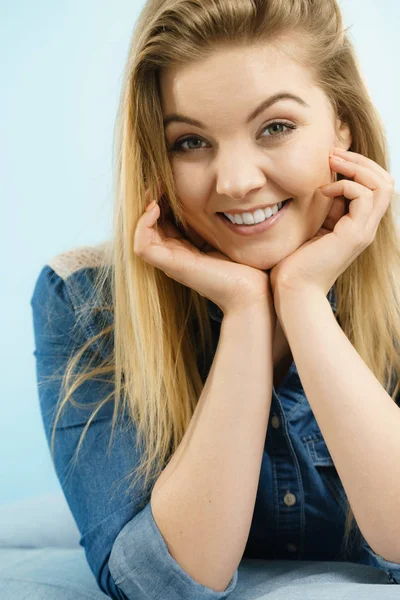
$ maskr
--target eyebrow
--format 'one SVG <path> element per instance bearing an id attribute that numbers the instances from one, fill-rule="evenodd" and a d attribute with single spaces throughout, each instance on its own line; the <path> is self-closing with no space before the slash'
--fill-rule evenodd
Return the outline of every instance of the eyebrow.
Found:
<path id="1" fill-rule="evenodd" d="M 284 100 L 288 100 L 295 101 L 303 107 L 312 108 L 301 97 L 289 92 L 283 91 L 275 94 L 267 98 L 263 101 L 251 112 L 246 121 L 247 125 L 258 116 L 262 112 L 277 102 Z M 163 120 L 165 129 L 171 122 L 186 123 L 201 128 L 206 129 L 206 126 L 199 121 L 195 119 L 190 118 L 178 113 L 174 113 L 167 115 Z"/>

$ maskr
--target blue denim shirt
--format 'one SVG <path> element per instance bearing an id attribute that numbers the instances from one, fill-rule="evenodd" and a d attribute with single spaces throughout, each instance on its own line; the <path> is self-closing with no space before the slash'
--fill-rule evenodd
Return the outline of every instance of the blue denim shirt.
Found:
<path id="1" fill-rule="evenodd" d="M 151 598 L 164 598 L 169 600 L 220 599 L 228 597 L 237 585 L 238 569 L 224 592 L 217 592 L 198 583 L 186 573 L 170 554 L 152 514 L 149 495 L 139 487 L 127 493 L 129 482 L 126 478 L 140 459 L 134 441 L 134 427 L 120 427 L 113 443 L 108 450 L 113 404 L 109 402 L 98 412 L 89 427 L 76 465 L 69 464 L 81 434 L 97 402 L 112 391 L 111 383 L 99 379 L 81 385 L 73 396 L 80 406 L 69 404 L 61 416 L 56 432 L 54 467 L 69 506 L 81 534 L 80 543 L 100 589 L 113 599 L 147 600 Z M 349 560 L 383 569 L 392 583 L 400 583 L 400 565 L 386 560 L 374 552 L 364 538 L 361 552 L 345 559 L 340 554 L 340 544 L 344 532 L 345 510 L 345 493 L 333 461 L 306 397 L 294 361 L 278 388 L 272 390 L 272 401 L 253 517 L 244 556 L 250 558 L 328 561 Z M 48 376 L 63 372 L 70 353 L 112 322 L 112 315 L 101 308 L 101 302 L 93 295 L 93 279 L 104 247 L 100 245 L 75 249 L 56 256 L 43 267 L 37 279 L 31 301 L 35 342 L 35 351 L 39 400 L 45 433 L 49 444 L 61 380 L 47 381 Z M 218 306 L 208 301 L 215 351 L 223 315 Z M 112 335 L 105 346 L 94 342 L 84 359 L 100 362 L 112 348 Z M 82 303 L 91 297 L 93 310 L 87 323 L 76 320 Z M 332 310 L 337 312 L 333 286 L 328 295 Z"/>

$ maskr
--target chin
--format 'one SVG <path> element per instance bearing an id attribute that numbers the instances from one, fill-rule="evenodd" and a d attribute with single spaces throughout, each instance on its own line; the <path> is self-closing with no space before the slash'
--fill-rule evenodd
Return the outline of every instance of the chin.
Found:
<path id="1" fill-rule="evenodd" d="M 239 254 L 232 255 L 225 253 L 235 262 L 255 268 L 264 271 L 269 271 L 284 258 L 281 258 L 278 260 L 265 257 L 261 257 L 256 255 L 252 256 L 250 252 L 248 256 L 242 256 Z"/>

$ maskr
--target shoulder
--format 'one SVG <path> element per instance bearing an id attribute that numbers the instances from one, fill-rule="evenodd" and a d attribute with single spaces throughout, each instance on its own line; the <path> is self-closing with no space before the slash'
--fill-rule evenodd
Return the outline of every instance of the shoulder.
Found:
<path id="1" fill-rule="evenodd" d="M 36 339 L 46 344 L 61 345 L 70 340 L 80 344 L 96 335 L 113 323 L 111 279 L 108 275 L 111 267 L 111 243 L 107 241 L 97 245 L 76 247 L 52 256 L 42 268 L 36 280 L 31 301 Z M 94 345 L 101 345 L 100 341 Z"/>
<path id="2" fill-rule="evenodd" d="M 42 268 L 36 280 L 32 301 L 39 298 L 41 303 L 44 299 L 50 300 L 61 296 L 67 304 L 71 304 L 74 310 L 79 309 L 83 303 L 90 300 L 96 304 L 104 300 L 103 295 L 109 295 L 110 291 L 112 260 L 112 248 L 110 240 L 96 245 L 79 246 L 52 256 Z"/>
<path id="3" fill-rule="evenodd" d="M 111 241 L 106 241 L 96 245 L 80 246 L 60 253 L 50 258 L 47 264 L 56 274 L 64 280 L 66 280 L 73 275 L 82 269 L 97 268 L 105 266 L 111 266 Z"/>

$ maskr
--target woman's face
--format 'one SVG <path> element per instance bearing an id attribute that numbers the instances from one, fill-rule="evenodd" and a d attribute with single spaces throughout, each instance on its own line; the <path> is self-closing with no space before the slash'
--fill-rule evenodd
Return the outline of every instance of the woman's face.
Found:
<path id="1" fill-rule="evenodd" d="M 335 145 L 348 150 L 352 142 L 348 127 L 337 119 L 324 93 L 314 85 L 310 73 L 285 55 L 283 41 L 279 46 L 263 45 L 218 50 L 203 62 L 174 70 L 163 70 L 160 80 L 166 141 L 178 197 L 189 226 L 206 241 L 234 261 L 264 270 L 270 269 L 316 234 L 328 214 L 332 201 L 316 188 L 335 180 L 327 158 Z M 250 212 L 259 207 L 271 206 L 289 198 L 293 199 L 273 226 L 262 232 L 249 235 L 240 235 L 228 226 L 228 221 L 216 213 Z M 284 92 L 297 96 L 299 100 L 281 98 L 250 117 L 257 107 L 267 99 Z M 295 49 L 293 40 L 290 49 Z"/>

